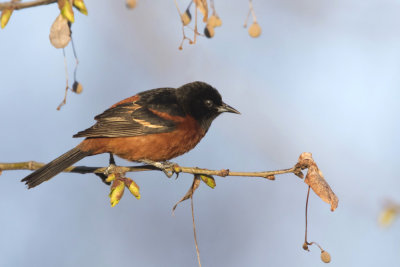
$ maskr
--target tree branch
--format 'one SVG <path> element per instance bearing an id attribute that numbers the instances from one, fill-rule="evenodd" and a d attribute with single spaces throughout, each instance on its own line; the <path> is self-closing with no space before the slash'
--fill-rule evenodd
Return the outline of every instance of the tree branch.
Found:
<path id="1" fill-rule="evenodd" d="M 283 174 L 288 173 L 293 173 L 300 177 L 301 169 L 297 165 L 291 168 L 287 169 L 273 171 L 255 172 L 233 172 L 228 169 L 216 170 L 212 170 L 194 167 L 183 167 L 175 165 L 168 170 L 177 174 L 182 173 L 195 174 L 210 175 L 223 177 L 230 176 L 258 177 L 265 178 L 271 180 L 275 180 L 275 175 Z M 36 170 L 45 165 L 45 164 L 33 161 L 26 161 L 28 162 L 4 163 L 0 163 L 0 171 L 15 170 Z M 76 166 L 72 166 L 62 171 L 64 172 L 79 173 L 83 174 L 90 173 L 104 173 L 108 167 L 98 167 Z M 136 166 L 124 167 L 120 166 L 116 167 L 118 172 L 122 173 L 129 172 L 135 172 L 157 170 L 161 170 L 151 165 L 145 165 L 141 166 Z"/>
<path id="2" fill-rule="evenodd" d="M 6 9 L 11 9 L 16 10 L 33 7 L 55 3 L 58 1 L 56 0 L 35 0 L 37 1 L 23 2 L 10 2 L 0 3 L 0 11 Z"/>

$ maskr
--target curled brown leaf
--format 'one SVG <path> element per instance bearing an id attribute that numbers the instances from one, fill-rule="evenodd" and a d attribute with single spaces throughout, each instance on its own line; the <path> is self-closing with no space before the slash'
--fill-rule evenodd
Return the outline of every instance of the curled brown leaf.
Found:
<path id="1" fill-rule="evenodd" d="M 322 173 L 319 169 L 317 165 L 314 161 L 311 153 L 305 152 L 300 155 L 296 167 L 303 169 L 307 168 L 308 169 L 306 177 L 303 181 L 310 186 L 313 190 L 322 200 L 331 205 L 331 211 L 333 211 L 337 208 L 338 204 L 338 199 L 325 179 Z"/>

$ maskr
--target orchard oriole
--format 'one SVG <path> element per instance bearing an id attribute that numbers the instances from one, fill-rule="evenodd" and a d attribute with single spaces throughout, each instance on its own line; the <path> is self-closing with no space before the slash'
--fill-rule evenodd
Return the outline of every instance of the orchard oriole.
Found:
<path id="1" fill-rule="evenodd" d="M 221 113 L 228 112 L 240 114 L 237 110 L 223 102 L 220 94 L 215 88 L 203 82 L 192 82 L 177 88 L 161 88 L 145 91 L 116 103 L 101 114 L 95 117 L 96 124 L 85 130 L 77 133 L 72 137 L 87 137 L 79 145 L 22 179 L 30 189 L 50 179 L 70 166 L 85 157 L 102 153 L 110 153 L 131 161 L 149 163 L 162 168 L 162 162 L 183 154 L 194 148 L 207 132 L 213 120 Z"/>

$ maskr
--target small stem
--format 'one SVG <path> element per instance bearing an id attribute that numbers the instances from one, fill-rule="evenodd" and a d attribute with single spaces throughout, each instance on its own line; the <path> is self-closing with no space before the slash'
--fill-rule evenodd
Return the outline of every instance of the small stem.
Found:
<path id="1" fill-rule="evenodd" d="M 22 2 L 17 2 L 13 1 L 11 2 L 0 3 L 0 11 L 6 9 L 11 9 L 18 10 L 22 9 L 27 8 L 44 5 L 52 4 L 57 2 L 57 0 L 36 0 L 38 1 Z"/>
<path id="2" fill-rule="evenodd" d="M 69 87 L 68 78 L 69 80 L 68 75 L 68 68 L 66 56 L 65 52 L 65 48 L 63 48 L 64 63 L 65 67 L 66 83 L 65 94 L 63 100 L 59 105 L 57 108 L 57 110 L 60 110 L 62 106 L 66 104 L 67 95 Z"/>
<path id="3" fill-rule="evenodd" d="M 308 186 L 307 198 L 306 199 L 305 216 L 305 242 L 307 245 L 311 245 L 307 242 L 307 238 L 308 224 L 308 203 L 310 190 L 310 186 Z"/>
<path id="4" fill-rule="evenodd" d="M 77 81 L 76 75 L 77 77 L 77 71 L 79 63 L 79 61 L 76 50 L 73 39 L 72 34 L 72 30 L 71 33 L 71 43 L 73 51 L 74 57 L 76 61 L 75 67 L 74 70 L 74 82 Z"/>
<path id="5" fill-rule="evenodd" d="M 194 214 L 193 196 L 193 192 L 192 193 L 191 200 L 191 204 L 192 220 L 193 225 L 194 239 L 195 243 L 196 251 L 199 267 L 201 267 L 200 255 L 198 245 L 196 231 L 195 221 Z M 193 190 L 193 186 L 192 189 Z"/>
<path id="6" fill-rule="evenodd" d="M 252 1 L 253 0 L 249 0 L 249 5 L 250 9 L 253 19 L 253 23 L 256 23 L 257 21 L 253 6 Z"/>

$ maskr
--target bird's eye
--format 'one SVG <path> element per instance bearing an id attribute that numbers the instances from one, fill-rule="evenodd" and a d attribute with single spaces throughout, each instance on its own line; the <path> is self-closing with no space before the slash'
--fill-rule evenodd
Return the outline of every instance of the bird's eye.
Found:
<path id="1" fill-rule="evenodd" d="M 213 106 L 213 101 L 211 100 L 205 100 L 205 102 L 204 102 L 207 107 L 210 108 Z"/>

